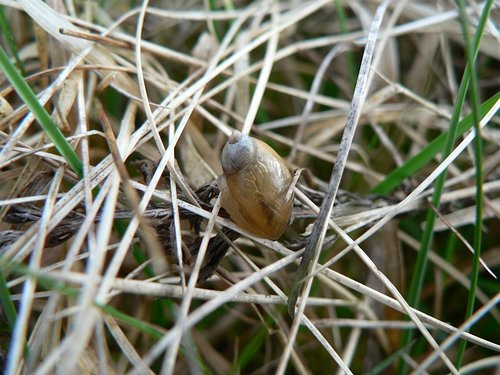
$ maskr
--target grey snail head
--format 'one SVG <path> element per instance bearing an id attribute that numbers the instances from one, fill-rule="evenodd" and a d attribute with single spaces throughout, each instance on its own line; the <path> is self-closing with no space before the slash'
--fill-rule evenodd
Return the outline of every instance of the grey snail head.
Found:
<path id="1" fill-rule="evenodd" d="M 236 174 L 246 167 L 253 161 L 255 153 L 255 146 L 252 140 L 249 136 L 245 135 L 238 131 L 233 131 L 222 151 L 221 156 L 221 162 L 224 174 L 229 175 Z"/>

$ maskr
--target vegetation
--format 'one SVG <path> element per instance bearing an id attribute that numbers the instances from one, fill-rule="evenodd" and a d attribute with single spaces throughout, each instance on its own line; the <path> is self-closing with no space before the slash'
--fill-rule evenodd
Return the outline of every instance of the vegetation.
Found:
<path id="1" fill-rule="evenodd" d="M 94 373 L 324 374 L 339 373 L 469 373 L 498 370 L 500 361 L 500 283 L 500 133 L 498 111 L 500 104 L 498 9 L 490 2 L 344 1 L 340 0 L 280 1 L 49 2 L 22 0 L 0 2 L 0 331 L 0 369 L 7 374 Z M 267 143 L 281 155 L 292 172 L 300 173 L 290 225 L 276 242 L 258 237 L 234 225 L 220 204 L 217 177 L 223 173 L 218 155 L 235 128 Z"/>

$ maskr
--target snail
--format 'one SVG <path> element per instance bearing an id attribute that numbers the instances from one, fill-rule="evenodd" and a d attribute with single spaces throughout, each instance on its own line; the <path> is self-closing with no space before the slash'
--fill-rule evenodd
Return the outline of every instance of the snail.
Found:
<path id="1" fill-rule="evenodd" d="M 294 200 L 292 176 L 281 157 L 268 145 L 259 140 L 235 131 L 229 138 L 221 153 L 221 161 L 223 173 L 218 180 L 219 187 L 221 194 L 221 204 L 228 213 L 233 221 L 242 228 L 255 235 L 260 237 L 274 240 L 280 237 L 287 227 L 291 214 Z"/>

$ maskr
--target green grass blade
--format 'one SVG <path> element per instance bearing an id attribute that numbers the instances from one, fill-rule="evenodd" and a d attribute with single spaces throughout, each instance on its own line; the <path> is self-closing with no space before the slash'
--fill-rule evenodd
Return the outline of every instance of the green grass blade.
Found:
<path id="1" fill-rule="evenodd" d="M 149 324 L 139 319 L 133 317 L 109 305 L 101 304 L 96 304 L 103 312 L 112 316 L 117 320 L 122 322 L 148 335 L 157 340 L 160 340 L 164 335 L 164 333 L 158 330 Z M 206 371 L 207 367 L 199 356 L 192 357 L 188 358 L 197 362 L 198 366 Z M 189 356 L 189 352 L 181 347 L 181 353 L 187 356 Z M 195 345 L 193 344 L 193 346 L 190 351 L 191 352 L 195 349 Z M 189 336 L 184 339 L 192 340 Z"/>
<path id="2" fill-rule="evenodd" d="M 8 288 L 6 279 L 4 274 L 0 272 L 0 298 L 3 309 L 5 314 L 7 318 L 8 323 L 11 330 L 14 328 L 17 317 L 17 313 L 13 302 Z"/>
<path id="3" fill-rule="evenodd" d="M 0 67 L 13 86 L 17 93 L 32 112 L 45 132 L 53 142 L 58 151 L 66 160 L 72 169 L 82 178 L 83 173 L 83 167 L 79 158 L 75 152 L 53 120 L 44 108 L 39 102 L 36 96 L 30 87 L 12 64 L 3 48 L 0 45 Z"/>
<path id="4" fill-rule="evenodd" d="M 411 176 L 418 171 L 434 158 L 436 154 L 444 150 L 448 152 L 441 158 L 443 159 L 450 153 L 455 139 L 473 126 L 473 118 L 471 114 L 458 123 L 461 114 L 463 105 L 470 78 L 470 73 L 468 67 L 466 66 L 458 92 L 450 124 L 450 130 L 444 133 L 439 136 L 420 152 L 402 165 L 393 171 L 380 183 L 370 191 L 374 194 L 389 194 L 400 185 L 403 180 Z M 488 0 L 485 4 L 476 31 L 473 44 L 473 60 L 475 60 L 479 51 L 479 47 L 492 6 L 494 0 Z M 480 106 L 479 116 L 482 117 L 500 97 L 500 91 Z M 444 177 L 447 174 L 443 173 Z"/>
<path id="5" fill-rule="evenodd" d="M 432 209 L 429 209 L 426 218 L 426 223 L 420 245 L 415 267 L 409 289 L 408 296 L 408 303 L 413 307 L 418 308 L 418 302 L 424 279 L 427 264 L 428 254 L 433 241 L 433 233 L 436 214 Z M 459 132 L 459 118 L 462 111 L 473 67 L 468 63 L 461 82 L 450 123 L 450 127 L 445 138 L 441 156 L 443 160 L 451 153 Z M 489 0 L 484 6 L 475 36 L 470 61 L 473 63 L 477 55 L 480 43 L 490 12 L 493 1 Z M 437 179 L 434 188 L 434 192 L 430 203 L 435 207 L 439 207 L 442 193 L 447 174 L 446 169 Z M 412 340 L 413 332 L 407 332 L 402 335 L 402 347 Z M 398 374 L 405 374 L 407 366 L 406 363 L 400 361 Z M 478 117 L 479 113 L 468 115 L 469 128 Z M 498 92 L 496 96 L 500 95 Z M 482 109 L 484 109 L 484 103 Z"/>
<path id="6" fill-rule="evenodd" d="M 123 312 L 111 306 L 102 304 L 95 304 L 104 312 L 112 316 L 116 319 L 140 331 L 149 335 L 154 338 L 159 340 L 163 337 L 163 333 L 159 331 L 150 325 Z"/>
<path id="7" fill-rule="evenodd" d="M 473 122 L 476 133 L 474 147 L 474 154 L 476 174 L 476 215 L 474 233 L 474 250 L 473 263 L 467 307 L 466 306 L 465 321 L 471 316 L 474 310 L 474 305 L 479 275 L 479 261 L 482 243 L 482 222 L 483 200 L 483 149 L 480 125 L 479 106 L 479 91 L 477 73 L 469 35 L 469 24 L 465 10 L 465 4 L 463 0 L 457 0 L 460 11 L 460 19 L 464 37 L 467 61 L 467 66 L 469 70 L 470 79 L 471 80 L 469 94 L 472 110 Z M 466 346 L 466 341 L 461 339 L 457 352 L 456 367 L 460 369 Z"/>
<path id="8" fill-rule="evenodd" d="M 364 374 L 367 375 L 374 375 L 383 374 L 389 371 L 389 367 L 399 359 L 409 348 L 415 344 L 415 341 L 412 341 L 402 348 L 393 353 L 379 363 L 373 368 L 369 371 Z"/>
<path id="9" fill-rule="evenodd" d="M 262 353 L 262 347 L 265 341 L 267 334 L 267 330 L 263 325 L 250 340 L 246 346 L 243 349 L 238 357 L 237 361 L 233 365 L 230 374 L 236 374 L 241 373 L 244 368 L 254 359 L 257 353 Z"/>
<path id="10" fill-rule="evenodd" d="M 212 32 L 219 42 L 221 42 L 223 37 L 222 34 L 220 21 L 219 23 L 217 20 L 207 20 L 208 24 L 208 29 L 212 31 Z M 218 5 L 218 1 L 214 0 L 209 0 L 208 3 L 209 10 L 213 12 L 217 10 Z"/>
<path id="11" fill-rule="evenodd" d="M 348 51 L 345 55 L 349 77 L 349 81 L 351 85 L 352 90 L 354 90 L 357 79 L 357 71 L 358 65 L 355 61 L 353 51 Z M 335 0 L 335 7 L 339 23 L 340 30 L 342 34 L 347 34 L 348 32 L 347 24 L 348 22 L 346 14 L 343 5 L 343 0 Z"/>
<path id="12" fill-rule="evenodd" d="M 407 178 L 412 176 L 428 164 L 438 153 L 442 152 L 445 147 L 449 131 L 439 135 L 417 154 L 408 160 L 402 165 L 394 170 L 381 182 L 372 189 L 370 193 L 377 194 L 389 194 L 393 191 Z M 457 136 L 461 135 L 472 128 L 473 124 L 473 119 L 472 115 L 468 115 L 458 123 L 457 132 Z M 500 98 L 500 92 L 499 92 L 483 103 L 479 110 L 480 117 L 483 117 Z"/>
<path id="13" fill-rule="evenodd" d="M 23 76 L 27 75 L 22 62 L 19 56 L 17 47 L 12 34 L 8 20 L 5 16 L 4 7 L 0 5 L 0 28 L 4 36 L 6 42 L 11 52 L 15 59 L 18 68 L 21 72 Z"/>

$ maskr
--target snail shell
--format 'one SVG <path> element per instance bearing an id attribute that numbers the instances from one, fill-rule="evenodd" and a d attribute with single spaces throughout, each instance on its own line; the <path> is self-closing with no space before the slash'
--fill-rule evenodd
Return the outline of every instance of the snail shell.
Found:
<path id="1" fill-rule="evenodd" d="M 287 227 L 291 215 L 293 204 L 293 194 L 288 193 L 292 179 L 291 174 L 281 157 L 269 146 L 263 142 L 237 132 L 233 132 L 221 153 L 221 161 L 223 172 L 218 181 L 221 194 L 221 204 L 229 214 L 232 220 L 242 228 L 257 236 L 269 239 L 278 239 Z"/>

